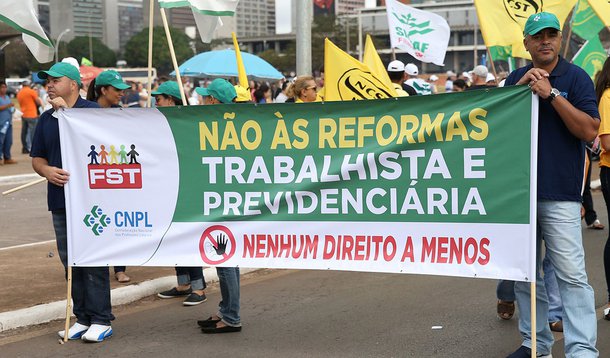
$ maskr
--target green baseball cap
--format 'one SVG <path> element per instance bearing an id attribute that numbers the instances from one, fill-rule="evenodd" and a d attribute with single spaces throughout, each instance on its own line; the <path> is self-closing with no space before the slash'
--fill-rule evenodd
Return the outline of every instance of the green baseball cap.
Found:
<path id="1" fill-rule="evenodd" d="M 524 36 L 529 35 L 534 35 L 542 30 L 546 28 L 552 28 L 561 31 L 560 23 L 558 19 L 554 14 L 547 12 L 539 12 L 541 13 L 532 14 L 528 19 L 525 25 L 524 32 Z"/>
<path id="2" fill-rule="evenodd" d="M 160 85 L 156 91 L 152 91 L 152 95 L 154 96 L 164 94 L 175 98 L 176 99 L 180 100 L 181 96 L 179 88 L 178 83 L 174 81 L 166 81 Z"/>
<path id="3" fill-rule="evenodd" d="M 197 87 L 196 92 L 202 96 L 212 96 L 217 99 L 221 102 L 226 104 L 228 103 L 232 103 L 235 98 L 237 97 L 237 93 L 233 85 L 228 81 L 224 79 L 218 78 L 213 80 L 207 88 L 203 88 Z"/>
<path id="4" fill-rule="evenodd" d="M 122 76 L 117 72 L 113 70 L 107 70 L 102 72 L 96 77 L 95 82 L 95 86 L 107 86 L 109 85 L 119 90 L 124 90 L 130 88 L 131 86 L 127 84 L 123 81 Z"/>
<path id="5" fill-rule="evenodd" d="M 80 73 L 78 68 L 68 63 L 60 62 L 53 65 L 49 70 L 45 71 L 39 71 L 37 74 L 39 78 L 46 79 L 50 76 L 51 77 L 57 77 L 55 78 L 63 77 L 67 77 L 72 80 L 76 81 L 81 86 L 81 80 Z"/>

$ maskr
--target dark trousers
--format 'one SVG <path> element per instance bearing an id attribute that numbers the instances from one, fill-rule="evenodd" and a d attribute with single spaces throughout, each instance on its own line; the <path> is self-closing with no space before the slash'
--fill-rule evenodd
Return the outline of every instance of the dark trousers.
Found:
<path id="1" fill-rule="evenodd" d="M 110 321 L 114 319 L 111 305 L 110 292 L 109 267 L 80 267 L 72 266 L 72 287 L 71 291 L 73 303 L 73 311 L 79 324 L 88 325 L 95 324 L 110 325 Z M 66 214 L 65 210 L 52 211 L 53 223 L 56 235 L 56 239 L 59 256 L 67 274 L 68 259 L 67 244 L 67 235 Z"/>

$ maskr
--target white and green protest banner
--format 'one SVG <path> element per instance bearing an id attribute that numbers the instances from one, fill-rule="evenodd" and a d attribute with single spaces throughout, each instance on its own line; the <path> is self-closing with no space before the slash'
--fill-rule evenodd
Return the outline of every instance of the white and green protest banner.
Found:
<path id="1" fill-rule="evenodd" d="M 348 102 L 255 105 L 242 104 L 144 109 L 73 109 L 62 111 L 59 120 L 64 168 L 71 173 L 66 190 L 70 265 L 226 266 L 369 271 L 512 279 L 528 281 L 533 277 L 535 258 L 535 196 L 537 104 L 526 86 L 437 95 Z"/>

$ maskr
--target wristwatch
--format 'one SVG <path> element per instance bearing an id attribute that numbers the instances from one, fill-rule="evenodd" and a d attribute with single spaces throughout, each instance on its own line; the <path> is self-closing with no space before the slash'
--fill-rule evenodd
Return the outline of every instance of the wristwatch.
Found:
<path id="1" fill-rule="evenodd" d="M 561 94 L 559 90 L 555 88 L 552 88 L 550 93 L 549 100 L 550 101 L 552 102 L 556 97 L 560 96 L 560 94 Z"/>

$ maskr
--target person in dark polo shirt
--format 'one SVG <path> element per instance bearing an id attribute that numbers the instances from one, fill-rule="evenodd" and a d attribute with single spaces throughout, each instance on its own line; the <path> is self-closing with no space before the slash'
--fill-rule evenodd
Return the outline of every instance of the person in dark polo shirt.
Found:
<path id="1" fill-rule="evenodd" d="M 585 163 L 585 144 L 595 139 L 600 122 L 593 83 L 587 73 L 559 56 L 562 38 L 560 23 L 555 15 L 545 12 L 530 15 L 526 23 L 523 44 L 532 57 L 532 64 L 516 70 L 506 79 L 505 85 L 528 85 L 539 98 L 537 202 L 537 267 L 540 268 L 541 242 L 545 244 L 545 254 L 554 268 L 563 305 L 563 325 L 566 357 L 598 357 L 596 346 L 597 326 L 593 288 L 588 284 L 582 242 L 580 209 Z M 548 302 L 543 280 L 538 270 L 536 282 L 537 286 L 536 304 L 537 340 L 536 344 L 538 356 L 550 356 L 554 339 L 547 322 Z M 515 282 L 515 293 L 520 314 L 519 327 L 523 340 L 522 346 L 508 357 L 530 357 L 532 344 L 531 337 L 530 282 Z"/>
<path id="2" fill-rule="evenodd" d="M 67 233 L 64 186 L 69 180 L 69 173 L 62 168 L 62 161 L 60 147 L 60 140 L 57 113 L 62 108 L 100 108 L 97 103 L 84 100 L 79 95 L 79 88 L 81 81 L 78 69 L 69 63 L 56 63 L 47 71 L 38 72 L 39 77 L 48 81 L 49 102 L 54 108 L 43 113 L 40 117 L 34 136 L 30 154 L 33 168 L 37 173 L 48 180 L 48 207 L 52 214 L 58 251 L 62 263 L 67 269 Z M 72 287 L 73 311 L 78 321 L 68 330 L 68 338 L 72 340 L 81 339 L 88 342 L 101 342 L 112 335 L 112 329 L 110 323 L 114 318 L 110 300 L 110 294 L 109 271 L 108 267 L 73 267 Z M 59 337 L 64 337 L 66 331 L 59 331 Z"/>

